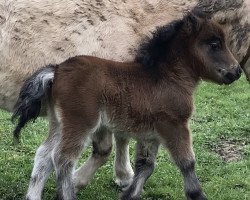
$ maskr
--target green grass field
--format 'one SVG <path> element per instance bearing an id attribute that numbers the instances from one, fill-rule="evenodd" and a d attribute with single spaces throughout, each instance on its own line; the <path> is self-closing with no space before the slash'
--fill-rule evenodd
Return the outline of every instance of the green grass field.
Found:
<path id="1" fill-rule="evenodd" d="M 250 144 L 250 86 L 243 77 L 235 83 L 229 86 L 220 86 L 209 83 L 203 83 L 198 89 L 195 96 L 196 111 L 191 122 L 191 128 L 193 133 L 194 149 L 196 154 L 197 164 L 196 170 L 205 192 L 210 200 L 250 200 Z M 47 134 L 47 124 L 46 120 L 40 119 L 35 123 L 29 124 L 22 133 L 21 144 L 17 146 L 13 145 L 11 133 L 14 127 L 10 121 L 10 114 L 0 110 L 0 200 L 14 200 L 23 199 L 27 188 L 33 164 L 33 160 L 36 150 Z M 179 200 L 184 199 L 182 178 L 178 170 L 171 162 L 168 155 L 163 148 L 158 155 L 156 170 L 145 185 L 144 192 L 142 196 L 143 200 Z M 100 169 L 91 183 L 78 194 L 78 199 L 99 200 L 109 200 L 118 199 L 120 191 L 113 182 L 113 165 L 114 155 L 113 153 L 108 162 Z M 44 193 L 44 199 L 53 199 L 55 192 L 55 176 L 52 174 L 46 186 Z M 81 164 L 90 154 L 90 147 L 83 155 L 80 161 Z M 133 160 L 134 150 L 134 143 L 131 141 L 131 160 Z"/>

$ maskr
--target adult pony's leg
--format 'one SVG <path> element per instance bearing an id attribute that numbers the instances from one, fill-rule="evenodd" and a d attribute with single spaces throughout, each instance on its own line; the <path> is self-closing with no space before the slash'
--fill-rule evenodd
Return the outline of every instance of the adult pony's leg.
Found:
<path id="1" fill-rule="evenodd" d="M 76 171 L 75 172 L 73 176 L 74 178 L 74 182 L 76 190 L 78 190 L 82 187 L 86 186 L 90 181 L 94 175 L 98 168 L 105 164 L 112 149 L 112 134 L 106 127 L 102 127 L 95 133 L 94 134 L 92 138 L 92 143 L 93 149 L 91 157 L 86 161 L 82 167 L 81 167 Z"/>
<path id="2" fill-rule="evenodd" d="M 121 187 L 125 187 L 127 186 L 132 182 L 134 174 L 130 161 L 129 152 L 129 138 L 124 137 L 122 136 L 118 136 L 121 134 L 115 134 L 115 138 L 116 144 L 115 148 L 116 150 L 114 167 L 115 165 L 115 173 L 116 179 L 115 181 L 117 185 Z"/>
<path id="3" fill-rule="evenodd" d="M 34 164 L 34 165 L 28 190 L 26 197 L 27 200 L 40 200 L 41 198 L 44 185 L 50 174 L 53 168 L 53 165 L 51 157 L 51 153 L 59 137 L 60 131 L 59 125 L 57 120 L 54 115 L 50 115 L 49 129 L 49 133 L 48 137 L 38 149 L 36 153 Z"/>
<path id="4" fill-rule="evenodd" d="M 154 171 L 156 156 L 158 151 L 159 145 L 159 141 L 157 140 L 152 140 L 148 141 L 141 141 L 137 143 L 136 150 L 135 172 L 135 175 L 131 184 L 123 193 L 121 197 L 122 200 L 128 200 L 139 199 L 139 197 L 143 189 L 143 187 L 146 181 Z"/>
<path id="5" fill-rule="evenodd" d="M 184 178 L 184 185 L 186 196 L 188 200 L 206 200 L 207 198 L 203 192 L 195 172 L 195 158 L 194 153 L 192 147 L 192 142 L 191 135 L 189 131 L 187 123 L 179 124 L 165 123 L 158 126 L 158 131 L 163 140 L 165 145 L 169 151 L 173 160 L 180 170 Z"/>

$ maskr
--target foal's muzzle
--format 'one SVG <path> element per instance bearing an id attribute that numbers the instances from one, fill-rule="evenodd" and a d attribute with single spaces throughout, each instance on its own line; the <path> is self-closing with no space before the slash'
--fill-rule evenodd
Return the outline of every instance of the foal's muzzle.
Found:
<path id="1" fill-rule="evenodd" d="M 223 79 L 223 83 L 225 84 L 229 84 L 240 78 L 242 70 L 241 71 L 240 65 L 237 65 L 227 70 L 225 69 L 220 70 L 221 75 L 222 73 Z"/>

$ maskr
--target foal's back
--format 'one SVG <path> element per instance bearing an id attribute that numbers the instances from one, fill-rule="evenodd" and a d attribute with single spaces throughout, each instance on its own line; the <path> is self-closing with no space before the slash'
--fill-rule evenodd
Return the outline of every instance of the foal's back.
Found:
<path id="1" fill-rule="evenodd" d="M 59 95 L 58 91 L 62 91 L 63 95 L 66 95 L 66 93 L 76 94 L 71 96 L 71 97 L 75 96 L 80 98 L 84 95 L 85 98 L 99 92 L 99 93 L 105 89 L 112 88 L 113 85 L 119 84 L 119 80 L 124 82 L 129 79 L 132 81 L 133 79 L 132 74 L 137 75 L 136 71 L 140 70 L 140 64 L 132 63 L 127 63 L 117 62 L 100 58 L 89 56 L 77 56 L 67 60 L 56 67 L 55 74 L 55 79 L 53 89 L 55 91 L 55 95 Z"/>

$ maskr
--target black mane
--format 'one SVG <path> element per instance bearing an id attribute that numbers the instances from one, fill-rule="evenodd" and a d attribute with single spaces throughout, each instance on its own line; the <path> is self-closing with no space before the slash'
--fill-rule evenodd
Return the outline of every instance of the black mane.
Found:
<path id="1" fill-rule="evenodd" d="M 195 17 L 206 19 L 208 19 L 205 13 L 201 11 L 202 10 L 196 8 L 189 12 L 181 19 L 173 21 L 164 26 L 159 27 L 152 33 L 153 35 L 150 39 L 150 36 L 143 40 L 140 46 L 136 56 L 135 61 L 140 63 L 146 68 L 144 69 L 149 69 L 156 70 L 160 63 L 164 61 L 173 61 L 172 53 L 171 43 L 184 24 L 190 24 L 192 27 L 192 29 L 196 29 L 197 23 L 197 18 Z"/>
<path id="2" fill-rule="evenodd" d="M 183 24 L 183 20 L 176 20 L 164 26 L 160 27 L 158 27 L 153 33 L 152 32 L 153 36 L 152 38 L 147 37 L 141 44 L 138 51 L 136 58 L 136 62 L 138 62 L 144 65 L 146 69 L 151 69 L 156 67 L 164 59 L 166 59 L 166 55 L 168 55 L 168 51 L 170 54 L 170 45 L 171 41 L 175 38 L 176 34 Z"/>

